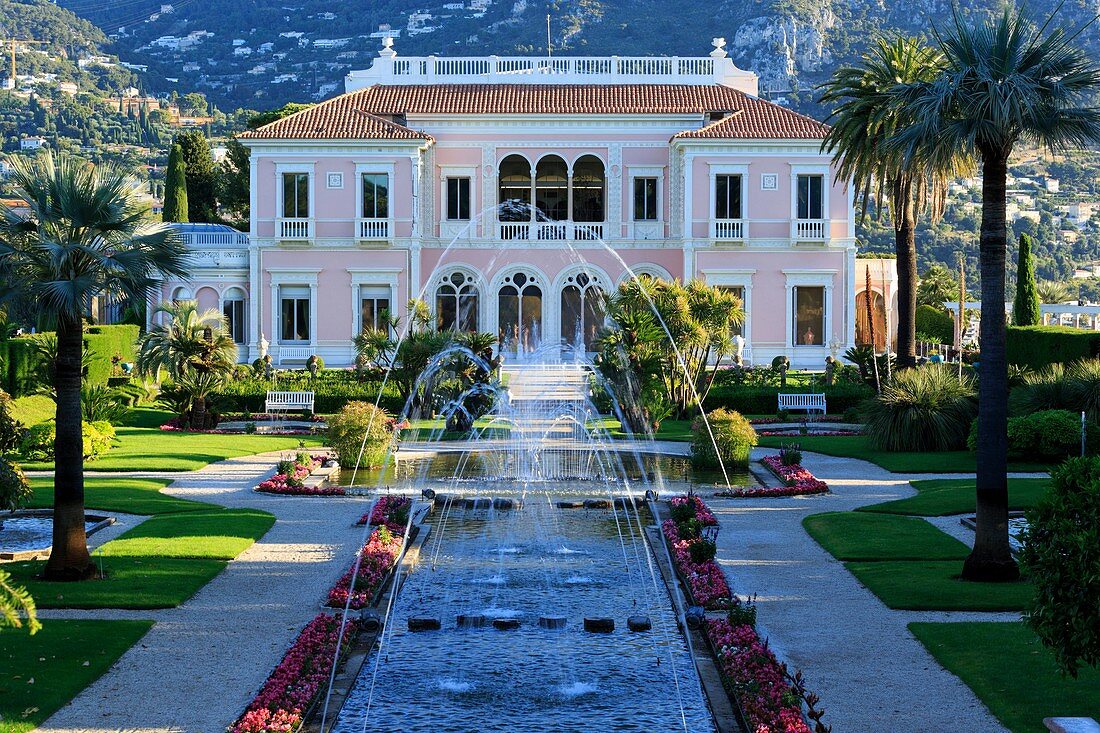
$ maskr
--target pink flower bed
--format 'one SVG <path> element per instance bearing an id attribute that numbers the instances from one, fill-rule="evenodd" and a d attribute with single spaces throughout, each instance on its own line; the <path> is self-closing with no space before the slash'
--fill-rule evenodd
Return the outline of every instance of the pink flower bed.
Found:
<path id="1" fill-rule="evenodd" d="M 373 525 L 385 525 L 392 532 L 399 534 L 403 533 L 408 517 L 408 511 L 411 506 L 411 501 L 409 497 L 394 495 L 384 495 L 378 499 L 371 512 L 362 515 L 356 523 L 359 527 L 369 523 Z"/>
<path id="2" fill-rule="evenodd" d="M 703 526 L 718 526 L 718 521 L 714 515 L 698 495 L 692 494 L 674 497 L 670 500 L 670 504 L 673 509 L 677 509 L 684 506 L 693 506 L 695 513 L 695 519 L 700 522 Z"/>
<path id="3" fill-rule="evenodd" d="M 296 464 L 293 474 L 276 474 L 259 484 L 255 490 L 260 492 L 287 495 L 345 495 L 345 488 L 331 485 L 308 487 L 301 484 L 323 462 L 315 457 L 310 464 Z"/>
<path id="4" fill-rule="evenodd" d="M 663 522 L 662 529 L 671 549 L 672 558 L 687 584 L 691 596 L 695 603 L 707 609 L 713 610 L 727 607 L 731 600 L 731 592 L 721 569 L 713 559 L 698 563 L 693 562 L 689 547 L 696 540 L 682 538 L 675 522 L 670 519 Z"/>
<path id="5" fill-rule="evenodd" d="M 708 637 L 715 649 L 720 669 L 729 686 L 738 697 L 752 733 L 812 733 L 803 716 L 799 699 L 788 683 L 785 669 L 757 633 L 752 625 L 735 625 L 725 619 L 707 619 L 705 628 Z"/>
<path id="6" fill-rule="evenodd" d="M 160 431 L 212 434 L 227 434 L 238 435 L 245 434 L 240 430 L 230 430 L 217 428 L 198 430 L 181 427 L 175 419 L 164 424 L 159 427 Z M 301 436 L 312 435 L 315 433 L 311 430 L 295 429 L 280 429 L 276 430 L 265 430 L 263 435 Z"/>
<path id="7" fill-rule="evenodd" d="M 327 606 L 342 608 L 350 603 L 350 608 L 358 610 L 369 605 L 377 589 L 381 586 L 397 559 L 402 543 L 402 532 L 392 532 L 383 525 L 372 532 L 367 542 L 361 550 L 358 568 L 354 565 L 340 578 L 330 591 L 326 602 Z"/>
<path id="8" fill-rule="evenodd" d="M 340 632 L 340 618 L 321 613 L 308 623 L 237 722 L 230 729 L 230 733 L 290 733 L 298 729 L 307 710 L 329 678 L 337 648 Z M 344 632 L 343 645 L 347 643 L 357 630 L 354 621 L 349 621 Z"/>
<path id="9" fill-rule="evenodd" d="M 803 495 L 827 493 L 829 489 L 827 484 L 819 479 L 799 464 L 791 466 L 783 465 L 778 456 L 768 456 L 762 459 L 763 464 L 783 481 L 787 486 L 773 489 L 754 489 L 745 491 L 755 491 L 763 493 L 743 494 L 743 496 L 782 496 Z"/>
<path id="10" fill-rule="evenodd" d="M 817 436 L 854 436 L 862 434 L 859 430 L 835 430 L 829 431 L 813 430 L 808 433 Z M 790 437 L 795 434 L 788 430 L 762 430 L 756 432 L 760 436 L 781 436 Z"/>

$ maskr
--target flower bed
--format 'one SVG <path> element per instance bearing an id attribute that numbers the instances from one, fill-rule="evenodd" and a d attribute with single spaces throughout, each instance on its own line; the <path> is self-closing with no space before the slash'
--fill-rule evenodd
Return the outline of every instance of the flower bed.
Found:
<path id="1" fill-rule="evenodd" d="M 322 464 L 321 459 L 310 456 L 307 462 L 299 459 L 294 462 L 280 461 L 280 471 L 268 479 L 260 483 L 255 490 L 259 492 L 286 495 L 345 495 L 344 487 L 328 485 L 308 486 L 304 484 L 305 479 Z"/>
<path id="2" fill-rule="evenodd" d="M 718 526 L 718 520 L 698 495 L 690 494 L 688 495 L 672 497 L 670 503 L 674 520 L 682 512 L 690 515 L 703 526 Z M 690 507 L 692 511 L 688 512 L 687 507 Z"/>
<path id="3" fill-rule="evenodd" d="M 393 495 L 384 495 L 378 499 L 371 512 L 363 515 L 357 520 L 356 526 L 365 526 L 368 522 L 372 525 L 385 525 L 392 532 L 399 534 L 403 533 L 408 519 L 408 515 L 412 500 L 408 497 Z"/>
<path id="4" fill-rule="evenodd" d="M 847 430 L 843 429 L 833 430 L 820 430 L 809 428 L 804 434 L 815 436 L 857 436 L 862 434 L 860 430 Z M 762 430 L 757 433 L 760 436 L 770 436 L 787 437 L 804 435 L 800 432 L 791 432 L 798 429 L 778 429 L 774 430 Z"/>
<path id="5" fill-rule="evenodd" d="M 776 658 L 751 624 L 735 624 L 726 619 L 706 619 L 705 631 L 717 657 L 720 671 L 728 690 L 737 696 L 752 733 L 812 733 L 802 714 L 802 694 L 788 683 L 787 669 Z"/>
<path id="6" fill-rule="evenodd" d="M 784 465 L 778 456 L 768 456 L 762 459 L 762 464 L 784 482 L 785 486 L 774 488 L 747 489 L 743 491 L 756 493 L 732 494 L 723 495 L 755 496 L 787 496 L 820 494 L 829 492 L 828 484 L 817 478 L 800 464 L 790 465 Z"/>
<path id="7" fill-rule="evenodd" d="M 173 420 L 160 426 L 159 429 L 163 431 L 210 434 L 229 435 L 235 435 L 246 434 L 246 430 L 236 429 L 222 429 L 218 428 L 198 430 L 181 427 Z M 294 436 L 307 436 L 316 434 L 314 430 L 302 429 L 289 429 L 283 429 L 265 430 L 263 435 Z"/>
<path id="8" fill-rule="evenodd" d="M 367 542 L 360 552 L 358 566 L 354 565 L 339 579 L 330 591 L 326 602 L 327 606 L 342 608 L 346 605 L 355 610 L 364 608 L 370 604 L 376 592 L 385 580 L 390 570 L 396 562 L 402 543 L 402 531 L 394 532 L 383 525 L 373 530 Z"/>
<path id="9" fill-rule="evenodd" d="M 728 607 L 731 601 L 731 592 L 721 569 L 712 557 L 699 561 L 693 557 L 692 546 L 698 543 L 708 543 L 713 546 L 712 542 L 700 536 L 688 537 L 683 536 L 683 532 L 688 529 L 683 522 L 679 524 L 671 518 L 663 522 L 662 529 L 671 550 L 672 558 L 689 591 L 694 603 L 710 610 L 720 609 Z M 697 497 L 683 497 L 687 499 L 695 499 L 713 520 L 712 515 Z"/>
<path id="10" fill-rule="evenodd" d="M 286 733 L 297 730 L 309 708 L 329 679 L 340 636 L 341 618 L 321 613 L 308 623 L 242 715 L 230 729 L 230 733 Z M 345 628 L 341 647 L 346 649 L 357 631 L 356 621 L 351 620 Z"/>

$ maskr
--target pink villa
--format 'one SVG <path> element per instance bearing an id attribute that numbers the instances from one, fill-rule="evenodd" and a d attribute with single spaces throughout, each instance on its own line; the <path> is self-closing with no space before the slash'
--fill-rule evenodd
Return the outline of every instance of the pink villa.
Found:
<path id="1" fill-rule="evenodd" d="M 257 358 L 265 347 L 280 366 L 301 365 L 313 353 L 333 367 L 354 363 L 353 334 L 380 324 L 384 311 L 404 319 L 410 297 L 426 301 L 439 329 L 480 330 L 498 335 L 502 352 L 515 358 L 532 351 L 589 347 L 603 319 L 602 297 L 631 276 L 696 279 L 737 291 L 748 315 L 741 331 L 746 363 L 764 364 L 783 354 L 797 367 L 821 368 L 827 355 L 842 352 L 856 339 L 857 269 L 852 186 L 836 180 L 830 157 L 819 152 L 826 125 L 759 98 L 757 75 L 737 68 L 716 39 L 709 57 L 400 57 L 388 38 L 371 68 L 347 75 L 346 94 L 239 136 L 251 153 L 251 224 L 248 235 L 210 226 L 183 226 L 195 262 L 191 281 L 163 283 L 162 300 L 192 298 L 227 315 L 243 361 Z"/>

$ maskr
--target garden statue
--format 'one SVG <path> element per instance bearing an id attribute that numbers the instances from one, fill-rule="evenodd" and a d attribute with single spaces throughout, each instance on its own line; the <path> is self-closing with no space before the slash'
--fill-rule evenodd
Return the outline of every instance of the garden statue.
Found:
<path id="1" fill-rule="evenodd" d="M 824 382 L 824 386 L 831 387 L 834 385 L 837 362 L 835 358 L 830 355 L 825 360 Z"/>
<path id="2" fill-rule="evenodd" d="M 262 331 L 259 343 L 259 358 L 262 360 L 267 360 L 269 345 L 269 343 Z"/>
<path id="3" fill-rule="evenodd" d="M 265 377 L 269 380 L 273 379 L 274 375 L 274 371 L 272 359 L 269 353 L 263 357 L 263 361 Z"/>
<path id="4" fill-rule="evenodd" d="M 743 360 L 745 340 L 742 335 L 738 334 L 733 337 L 733 352 L 734 364 L 738 366 L 743 366 Z"/>
<path id="5" fill-rule="evenodd" d="M 788 357 L 784 355 L 779 355 L 774 358 L 771 365 L 772 369 L 780 373 L 780 384 L 781 388 L 786 388 L 786 377 L 790 364 Z"/>
<path id="6" fill-rule="evenodd" d="M 318 356 L 314 354 L 309 357 L 306 363 L 306 367 L 309 372 L 312 379 L 316 379 L 319 368 L 319 360 Z"/>

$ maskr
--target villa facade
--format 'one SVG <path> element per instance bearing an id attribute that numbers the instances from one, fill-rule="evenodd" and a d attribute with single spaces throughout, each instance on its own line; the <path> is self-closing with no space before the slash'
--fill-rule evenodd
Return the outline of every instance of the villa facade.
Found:
<path id="1" fill-rule="evenodd" d="M 226 313 L 244 361 L 255 359 L 265 347 L 277 364 L 300 365 L 313 353 L 334 367 L 354 363 L 353 334 L 381 323 L 384 311 L 404 319 L 410 297 L 425 300 L 439 329 L 478 330 L 497 334 L 503 352 L 519 357 L 538 348 L 589 348 L 603 319 L 603 297 L 633 275 L 703 280 L 737 291 L 748 315 L 741 330 L 746 361 L 759 364 L 785 353 L 796 366 L 820 368 L 828 354 L 855 342 L 857 288 L 852 187 L 837 179 L 830 158 L 819 151 L 827 126 L 757 97 L 757 76 L 737 68 L 715 39 L 715 50 L 701 58 L 554 57 L 410 58 L 398 56 L 388 38 L 371 68 L 347 75 L 346 94 L 239 136 L 251 153 L 251 226 L 248 235 L 218 230 L 185 232 L 194 255 L 192 280 L 163 283 L 162 300 L 191 298 Z"/>

